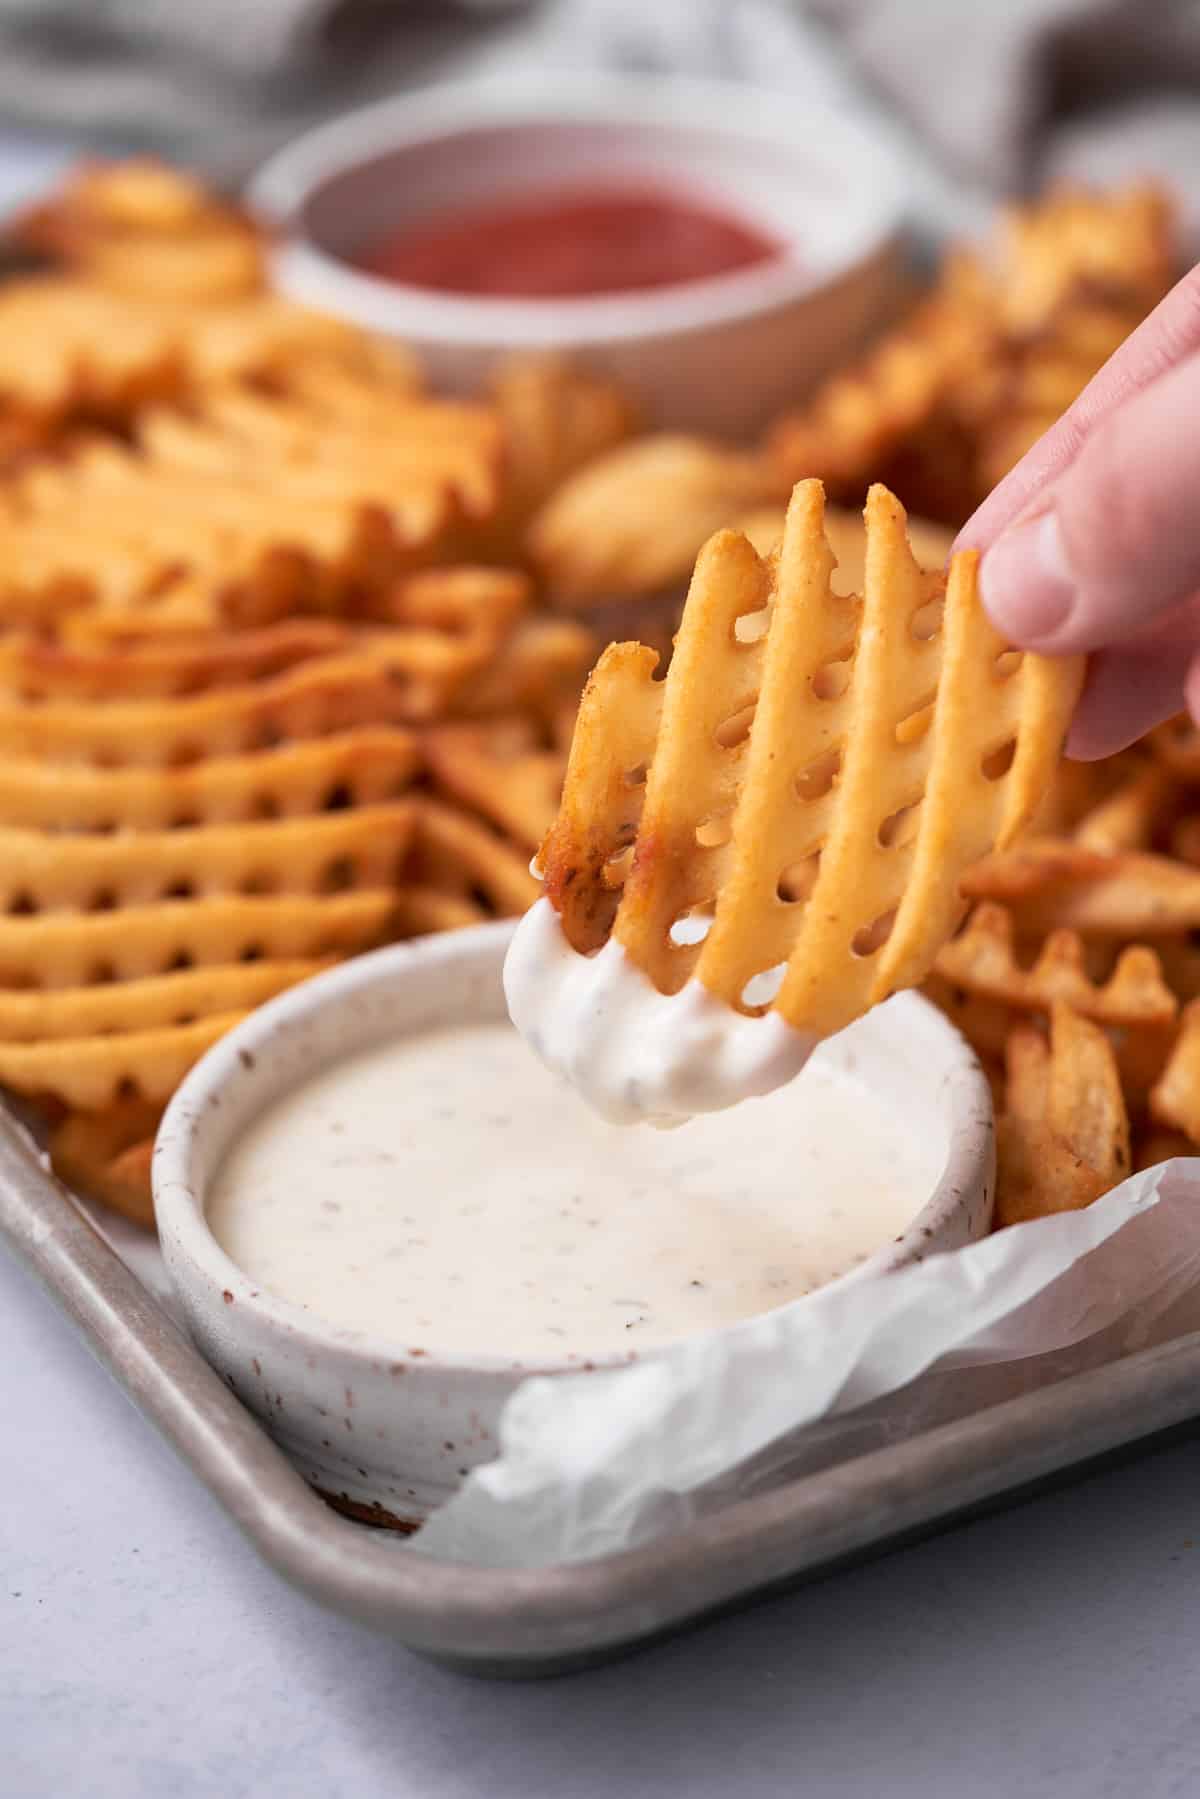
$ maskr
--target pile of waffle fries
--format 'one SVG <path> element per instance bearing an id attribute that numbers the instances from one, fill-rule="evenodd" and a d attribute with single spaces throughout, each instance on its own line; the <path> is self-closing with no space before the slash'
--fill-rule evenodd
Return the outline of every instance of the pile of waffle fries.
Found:
<path id="1" fill-rule="evenodd" d="M 149 1222 L 149 1153 L 161 1109 L 194 1059 L 248 1009 L 331 962 L 386 941 L 521 911 L 537 891 L 527 864 L 555 809 L 577 693 L 596 644 L 582 623 L 549 615 L 509 546 L 550 482 L 630 428 L 625 396 L 556 368 L 510 367 L 494 398 L 471 404 L 431 398 L 406 356 L 265 293 L 261 242 L 245 220 L 169 170 L 139 164 L 87 171 L 25 224 L 23 241 L 59 263 L 0 287 L 0 1083 L 41 1110 L 55 1167 L 78 1190 Z"/>
<path id="2" fill-rule="evenodd" d="M 0 287 L 0 1084 L 41 1110 L 55 1167 L 79 1191 L 149 1223 L 149 1152 L 162 1107 L 193 1060 L 248 1009 L 330 962 L 392 939 L 520 912 L 539 891 L 527 864 L 555 816 L 582 678 L 607 637 L 642 635 L 666 653 L 691 565 L 714 530 L 738 524 L 762 553 L 777 543 L 793 482 L 814 475 L 846 506 L 884 479 L 915 514 L 909 531 L 918 562 L 939 565 L 955 525 L 1157 301 L 1174 270 L 1169 215 L 1158 194 L 1060 195 L 1006 217 L 994 257 L 956 253 L 910 319 L 750 448 L 639 432 L 636 396 L 553 360 L 513 362 L 472 402 L 431 396 L 407 354 L 269 294 L 264 241 L 243 214 L 170 169 L 132 163 L 83 169 L 14 230 L 13 249 L 40 264 Z M 996 1083 L 1002 1147 L 1001 1220 L 1087 1202 L 1128 1168 L 1200 1135 L 1200 741 L 1181 727 L 1100 769 L 1065 767 L 1030 843 L 982 863 L 969 877 L 977 909 L 939 957 L 929 990 L 976 1043 Z M 835 594 L 862 590 L 862 527 L 849 512 L 827 509 Z"/>

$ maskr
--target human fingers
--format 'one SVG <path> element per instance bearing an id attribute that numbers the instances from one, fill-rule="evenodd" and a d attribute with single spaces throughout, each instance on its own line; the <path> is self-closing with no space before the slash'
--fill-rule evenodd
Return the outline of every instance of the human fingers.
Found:
<path id="1" fill-rule="evenodd" d="M 987 548 L 1018 516 L 1034 507 L 1042 494 L 1076 459 L 1089 437 L 1111 413 L 1200 348 L 1200 264 L 1184 276 L 1103 367 L 1064 414 L 990 494 L 959 533 L 955 547 Z"/>
<path id="2" fill-rule="evenodd" d="M 1018 645 L 1051 654 L 1091 651 L 1131 642 L 1200 588 L 1200 355 L 1196 353 L 1113 410 L 1089 435 L 1071 462 L 1042 495 L 1034 511 L 1007 528 L 984 553 L 980 574 L 982 598 L 997 627 Z"/>
<path id="3" fill-rule="evenodd" d="M 1077 760 L 1098 760 L 1136 743 L 1147 731 L 1183 710 L 1190 652 L 1194 655 L 1194 643 L 1188 646 L 1168 645 L 1125 646 L 1100 652 L 1090 658 L 1084 690 L 1075 713 L 1066 745 L 1066 754 Z"/>

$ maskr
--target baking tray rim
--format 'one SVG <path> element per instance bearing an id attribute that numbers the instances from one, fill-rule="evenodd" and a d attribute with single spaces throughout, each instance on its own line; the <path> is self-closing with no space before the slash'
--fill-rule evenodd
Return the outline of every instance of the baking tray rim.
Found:
<path id="1" fill-rule="evenodd" d="M 87 1346 L 217 1499 L 267 1563 L 320 1603 L 398 1638 L 411 1649 L 476 1674 L 546 1674 L 602 1658 L 835 1566 L 878 1553 L 890 1541 L 937 1528 L 970 1510 L 1183 1423 L 1200 1413 L 1200 1331 L 1193 1332 L 740 1500 L 641 1546 L 585 1562 L 528 1570 L 495 1569 L 407 1552 L 402 1540 L 340 1517 L 320 1499 L 53 1176 L 17 1118 L 0 1104 L 0 1238 L 6 1239 L 83 1335 Z"/>

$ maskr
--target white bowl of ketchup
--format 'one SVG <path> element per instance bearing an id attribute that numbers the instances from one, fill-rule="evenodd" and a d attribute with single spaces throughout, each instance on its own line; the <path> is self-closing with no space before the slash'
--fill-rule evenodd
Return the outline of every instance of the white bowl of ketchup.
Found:
<path id="1" fill-rule="evenodd" d="M 270 159 L 250 184 L 249 203 L 276 233 L 276 286 L 298 300 L 408 343 L 422 355 L 435 382 L 453 390 L 476 390 L 504 354 L 545 350 L 578 355 L 630 384 L 656 424 L 742 435 L 753 431 L 845 355 L 894 308 L 904 281 L 897 240 L 904 206 L 896 175 L 871 141 L 844 117 L 743 87 L 670 78 L 565 76 L 523 82 L 455 84 L 374 105 L 310 131 Z"/>
<path id="2" fill-rule="evenodd" d="M 154 1193 L 160 1241 L 187 1325 L 198 1346 L 316 1489 L 349 1513 L 383 1525 L 411 1527 L 451 1494 L 467 1471 L 495 1456 L 500 1412 L 528 1376 L 577 1374 L 653 1358 L 674 1342 L 792 1302 L 826 1281 L 872 1278 L 976 1239 L 989 1229 L 995 1180 L 989 1086 L 971 1049 L 939 1010 L 916 993 L 900 994 L 821 1046 L 798 1081 L 770 1096 L 667 1132 L 605 1125 L 543 1069 L 507 1023 L 500 971 L 514 925 L 499 923 L 399 944 L 332 969 L 257 1010 L 201 1059 L 167 1109 L 154 1155 Z"/>

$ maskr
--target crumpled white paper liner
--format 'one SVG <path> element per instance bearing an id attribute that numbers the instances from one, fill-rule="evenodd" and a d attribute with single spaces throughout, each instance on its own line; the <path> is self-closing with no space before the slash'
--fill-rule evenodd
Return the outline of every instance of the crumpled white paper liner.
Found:
<path id="1" fill-rule="evenodd" d="M 1088 1208 L 1015 1227 L 898 1273 L 871 1279 L 848 1279 L 729 1330 L 685 1341 L 668 1351 L 620 1370 L 528 1379 L 501 1415 L 498 1459 L 476 1471 L 410 1542 L 411 1550 L 481 1564 L 528 1567 L 588 1559 L 634 1546 L 764 1484 L 848 1458 L 1190 1327 L 1200 1289 L 1200 1159 L 1181 1159 L 1135 1176 Z"/>

